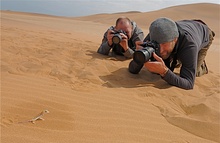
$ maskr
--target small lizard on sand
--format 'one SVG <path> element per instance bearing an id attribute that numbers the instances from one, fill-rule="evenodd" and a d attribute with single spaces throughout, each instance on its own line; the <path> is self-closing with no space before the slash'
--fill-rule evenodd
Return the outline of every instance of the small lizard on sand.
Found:
<path id="1" fill-rule="evenodd" d="M 35 117 L 30 120 L 22 122 L 18 122 L 18 123 L 22 123 L 31 122 L 31 123 L 35 124 L 35 121 L 40 120 L 45 120 L 41 117 L 43 117 L 43 115 L 49 113 L 49 111 L 48 110 L 44 110 Z"/>

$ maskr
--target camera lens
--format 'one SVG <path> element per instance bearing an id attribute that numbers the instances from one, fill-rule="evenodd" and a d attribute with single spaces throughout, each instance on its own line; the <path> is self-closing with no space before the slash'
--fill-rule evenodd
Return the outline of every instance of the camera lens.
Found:
<path id="1" fill-rule="evenodd" d="M 137 51 L 133 54 L 133 58 L 136 63 L 145 63 L 145 54 L 141 51 Z"/>
<path id="2" fill-rule="evenodd" d="M 112 42 L 115 44 L 119 44 L 120 43 L 122 39 L 121 35 L 117 34 L 115 34 L 112 38 Z"/>
<path id="3" fill-rule="evenodd" d="M 140 50 L 135 51 L 133 55 L 133 58 L 136 63 L 141 64 L 145 63 L 145 62 L 149 61 L 149 60 L 151 57 L 153 52 L 154 52 L 156 51 L 152 48 L 150 47 L 146 47 Z"/>

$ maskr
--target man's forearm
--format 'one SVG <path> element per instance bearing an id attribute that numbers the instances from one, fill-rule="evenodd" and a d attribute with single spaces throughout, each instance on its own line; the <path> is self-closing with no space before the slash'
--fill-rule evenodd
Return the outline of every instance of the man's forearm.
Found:
<path id="1" fill-rule="evenodd" d="M 193 79 L 192 81 L 181 77 L 177 75 L 170 70 L 168 70 L 164 76 L 163 79 L 168 83 L 175 86 L 185 89 L 193 89 L 194 83 Z"/>
<path id="2" fill-rule="evenodd" d="M 130 48 L 129 48 L 122 54 L 127 58 L 132 58 L 133 56 L 134 51 Z"/>
<path id="3" fill-rule="evenodd" d="M 101 44 L 97 52 L 101 54 L 108 55 L 110 50 L 111 50 L 111 48 L 108 43 L 107 40 L 106 42 Z"/>

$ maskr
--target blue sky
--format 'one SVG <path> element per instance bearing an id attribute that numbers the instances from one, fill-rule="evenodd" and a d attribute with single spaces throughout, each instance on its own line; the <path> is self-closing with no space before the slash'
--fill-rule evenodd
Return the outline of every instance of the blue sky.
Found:
<path id="1" fill-rule="evenodd" d="M 172 6 L 185 4 L 198 3 L 213 3 L 220 4 L 220 0 L 1 0 L 1 10 L 9 10 L 16 11 L 29 12 L 47 14 L 61 16 L 75 17 L 76 16 L 83 16 L 101 13 L 115 13 L 119 12 L 136 11 L 146 12 L 160 9 Z"/>

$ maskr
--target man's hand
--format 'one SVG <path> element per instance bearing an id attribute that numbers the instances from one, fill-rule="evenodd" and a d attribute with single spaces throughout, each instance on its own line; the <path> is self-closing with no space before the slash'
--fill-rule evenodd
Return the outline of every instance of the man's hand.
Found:
<path id="1" fill-rule="evenodd" d="M 136 50 L 141 50 L 143 47 L 140 45 L 144 43 L 143 41 L 137 41 L 135 42 L 136 48 Z"/>
<path id="2" fill-rule="evenodd" d="M 110 46 L 112 46 L 113 42 L 112 43 L 112 38 L 114 34 L 112 34 L 114 31 L 110 29 L 109 29 L 107 33 L 107 38 L 109 47 Z"/>
<path id="3" fill-rule="evenodd" d="M 159 74 L 163 77 L 165 76 L 168 70 L 168 69 L 165 64 L 161 57 L 160 57 L 154 53 L 153 52 L 153 57 L 157 60 L 155 61 L 149 61 L 144 64 L 145 67 L 151 72 Z"/>
<path id="4" fill-rule="evenodd" d="M 120 43 L 121 46 L 123 47 L 124 51 L 127 51 L 129 47 L 128 44 L 128 38 L 125 34 L 121 33 L 120 34 L 122 38 L 121 42 Z"/>

